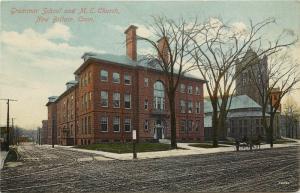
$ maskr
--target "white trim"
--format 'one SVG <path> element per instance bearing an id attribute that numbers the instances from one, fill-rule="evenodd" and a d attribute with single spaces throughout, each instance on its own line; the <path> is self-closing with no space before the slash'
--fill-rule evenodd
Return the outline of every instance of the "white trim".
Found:
<path id="1" fill-rule="evenodd" d="M 130 85 L 132 84 L 132 76 L 129 74 L 125 73 L 124 76 L 124 85 Z M 130 79 L 129 77 L 130 83 L 129 84 L 125 82 L 127 81 L 125 81 L 126 79 L 125 80 L 126 75 L 130 77 Z"/>
<path id="2" fill-rule="evenodd" d="M 124 121 L 124 132 L 131 132 L 132 130 L 132 123 L 131 118 L 125 118 Z M 130 124 L 130 130 L 128 131 L 125 130 L 125 120 L 128 119 Z"/>
<path id="3" fill-rule="evenodd" d="M 120 116 L 115 116 L 114 118 L 113 116 L 113 132 L 117 132 L 115 133 L 120 132 L 120 120 Z M 118 124 L 119 128 L 118 131 L 115 131 L 114 126 L 114 119 L 117 117 L 119 118 L 118 120 Z"/>
<path id="4" fill-rule="evenodd" d="M 108 118 L 106 115 L 106 120 L 107 130 L 105 131 L 102 130 L 102 119 L 104 116 L 100 118 L 100 132 L 106 132 L 104 133 L 108 132 L 109 128 L 108 125 Z"/>
<path id="5" fill-rule="evenodd" d="M 121 77 L 120 73 L 116 72 L 113 72 L 112 77 L 112 83 L 119 84 L 121 83 Z M 114 74 L 118 74 L 118 80 L 117 78 L 118 82 L 117 83 L 114 79 Z"/>
<path id="6" fill-rule="evenodd" d="M 109 74 L 107 70 L 100 70 L 100 81 L 103 82 L 108 82 L 109 76 Z M 102 80 L 102 74 L 101 73 L 102 71 L 106 71 L 107 73 L 107 77 L 106 75 L 107 79 L 106 80 Z"/>

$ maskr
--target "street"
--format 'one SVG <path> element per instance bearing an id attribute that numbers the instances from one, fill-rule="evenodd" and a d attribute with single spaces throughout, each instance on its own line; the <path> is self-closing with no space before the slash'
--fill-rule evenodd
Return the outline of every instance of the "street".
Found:
<path id="1" fill-rule="evenodd" d="M 218 153 L 164 158 L 158 159 L 134 160 L 124 161 L 108 159 L 94 154 L 73 151 L 56 147 L 53 149 L 48 146 L 40 146 L 29 144 L 20 146 L 19 151 L 22 158 L 21 164 L 4 168 L 1 172 L 1 192 L 115 192 L 119 191 L 126 192 L 199 192 L 227 192 L 231 191 L 246 192 L 261 192 L 268 191 L 293 192 L 299 190 L 299 167 L 300 155 L 298 146 L 283 148 L 266 149 L 264 150 Z"/>

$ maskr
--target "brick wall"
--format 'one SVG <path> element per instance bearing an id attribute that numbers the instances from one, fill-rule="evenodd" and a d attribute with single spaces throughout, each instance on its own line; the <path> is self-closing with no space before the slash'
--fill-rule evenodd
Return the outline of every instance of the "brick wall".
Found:
<path id="1" fill-rule="evenodd" d="M 86 67 L 79 75 L 78 100 L 78 119 L 79 123 L 77 135 L 77 144 L 111 141 L 131 140 L 131 132 L 124 132 L 124 118 L 131 118 L 131 128 L 137 130 L 138 138 L 142 140 L 153 139 L 154 135 L 154 129 L 157 119 L 163 120 L 165 128 L 164 133 L 165 138 L 170 138 L 170 118 L 168 106 L 168 99 L 165 92 L 165 111 L 161 113 L 154 113 L 153 103 L 154 83 L 157 81 L 165 82 L 163 73 L 152 70 L 146 70 L 142 68 L 134 68 L 121 65 L 102 62 L 93 62 Z M 195 79 L 184 78 L 181 83 L 193 86 L 193 94 L 176 92 L 177 129 L 177 139 L 204 139 L 203 116 L 203 82 Z M 180 130 L 180 120 L 193 120 L 193 128 L 197 120 L 200 124 L 198 131 L 194 129 L 184 132 Z M 193 113 L 180 113 L 180 108 L 179 104 L 182 99 L 186 101 L 191 100 L 193 103 Z M 108 107 L 101 107 L 101 91 L 108 91 Z M 131 93 L 131 109 L 124 109 L 124 93 Z M 120 93 L 120 108 L 113 108 L 113 95 L 114 91 Z M 108 117 L 108 131 L 103 133 L 100 129 L 101 125 L 101 117 Z M 120 132 L 114 132 L 113 127 L 113 120 L 116 116 L 120 117 Z M 104 70 L 108 72 L 108 80 L 105 82 L 100 80 L 100 70 Z M 131 76 L 131 84 L 125 86 L 124 79 L 125 73 Z M 113 73 L 117 72 L 120 76 L 120 83 L 113 83 Z M 201 102 L 201 112 L 198 114 L 195 113 L 195 102 Z M 199 86 L 200 95 L 195 95 L 195 87 Z M 148 99 L 148 109 L 144 108 L 145 99 Z M 89 126 L 85 126 L 88 116 L 91 120 Z M 148 86 L 144 85 L 144 78 L 148 78 Z M 83 104 L 86 95 L 88 95 L 88 102 Z M 146 119 L 148 122 L 148 129 L 144 128 Z"/>

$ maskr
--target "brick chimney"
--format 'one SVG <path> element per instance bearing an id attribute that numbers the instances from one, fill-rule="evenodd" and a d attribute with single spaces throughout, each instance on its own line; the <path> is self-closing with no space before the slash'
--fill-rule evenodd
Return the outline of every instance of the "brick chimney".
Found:
<path id="1" fill-rule="evenodd" d="M 158 43 L 158 50 L 159 48 L 158 58 L 162 59 L 163 57 L 166 62 L 169 62 L 169 58 L 168 45 L 168 39 L 167 37 L 163 37 L 161 38 L 157 41 Z"/>
<path id="2" fill-rule="evenodd" d="M 132 60 L 136 61 L 137 59 L 137 44 L 136 31 L 137 27 L 133 25 L 130 25 L 125 31 L 124 33 L 126 34 L 126 55 Z"/>

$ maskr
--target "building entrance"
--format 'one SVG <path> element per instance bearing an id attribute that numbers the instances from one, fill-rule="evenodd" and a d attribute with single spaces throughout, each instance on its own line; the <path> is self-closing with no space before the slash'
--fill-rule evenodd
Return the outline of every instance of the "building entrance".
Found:
<path id="1" fill-rule="evenodd" d="M 164 127 L 162 125 L 162 121 L 160 120 L 156 120 L 155 131 L 155 139 L 163 139 L 164 137 Z"/>

